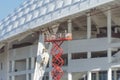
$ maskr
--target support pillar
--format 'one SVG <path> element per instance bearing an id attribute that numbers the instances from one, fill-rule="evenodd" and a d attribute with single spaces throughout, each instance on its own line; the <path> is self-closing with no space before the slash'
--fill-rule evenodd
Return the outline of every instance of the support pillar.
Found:
<path id="1" fill-rule="evenodd" d="M 90 39 L 91 37 L 91 17 L 89 12 L 87 15 L 87 39 Z"/>
<path id="2" fill-rule="evenodd" d="M 72 73 L 68 72 L 68 80 L 72 80 Z"/>
<path id="3" fill-rule="evenodd" d="M 68 52 L 68 67 L 70 67 L 69 62 L 70 64 L 71 57 L 71 53 Z M 68 71 L 68 80 L 72 80 L 72 73 Z"/>
<path id="4" fill-rule="evenodd" d="M 112 69 L 110 67 L 108 70 L 108 79 L 106 80 L 112 80 Z"/>
<path id="5" fill-rule="evenodd" d="M 111 48 L 108 48 L 107 55 L 109 64 L 110 62 L 111 64 L 112 58 L 112 53 Z"/>
<path id="6" fill-rule="evenodd" d="M 72 57 L 70 52 L 68 50 L 68 67 L 70 67 L 70 65 L 69 65 L 71 60 L 71 56 Z M 68 80 L 72 80 L 72 73 L 68 71 Z"/>
<path id="7" fill-rule="evenodd" d="M 112 25 L 111 15 L 111 11 L 110 8 L 107 12 L 107 31 L 108 43 L 111 43 L 111 39 L 112 33 L 111 29 Z"/>
<path id="8" fill-rule="evenodd" d="M 68 20 L 68 33 L 72 33 L 72 20 Z"/>
<path id="9" fill-rule="evenodd" d="M 91 52 L 88 52 L 87 54 L 87 58 L 91 58 Z"/>
<path id="10" fill-rule="evenodd" d="M 49 64 L 49 68 L 52 69 L 52 55 L 50 55 Z M 51 70 L 49 73 L 49 80 L 52 80 Z"/>
<path id="11" fill-rule="evenodd" d="M 29 70 L 29 58 L 27 58 L 26 61 L 26 70 Z"/>
<path id="12" fill-rule="evenodd" d="M 72 55 L 71 53 L 68 53 L 68 67 L 70 62 L 71 61 Z"/>
<path id="13" fill-rule="evenodd" d="M 31 60 L 31 69 L 34 69 L 35 65 L 35 57 L 32 57 Z"/>
<path id="14" fill-rule="evenodd" d="M 68 33 L 72 33 L 72 20 L 68 20 Z M 69 64 L 71 59 L 71 53 L 69 51 L 69 44 L 68 45 L 68 66 L 69 68 Z M 72 73 L 68 71 L 68 80 L 72 80 Z M 69 41 L 67 42 L 69 43 Z"/>
<path id="15" fill-rule="evenodd" d="M 14 72 L 15 68 L 15 61 L 13 59 L 12 64 L 12 72 Z M 13 76 L 15 75 L 11 76 L 12 80 L 15 80 L 15 76 Z"/>
<path id="16" fill-rule="evenodd" d="M 10 73 L 10 66 L 9 53 L 10 43 L 9 42 L 6 44 L 5 51 L 7 58 L 6 62 L 7 64 L 7 75 L 6 73 L 7 77 L 6 78 L 8 79 L 6 80 L 10 80 L 9 71 Z"/>
<path id="17" fill-rule="evenodd" d="M 72 55 L 69 51 L 69 49 L 68 50 L 68 68 L 69 66 L 70 67 L 69 63 L 70 65 Z M 68 69 L 68 80 L 72 80 L 72 74 L 71 71 L 70 73 Z M 69 46 L 67 47 L 69 48 Z M 69 68 L 69 69 L 70 69 L 71 68 Z"/>
<path id="18" fill-rule="evenodd" d="M 87 75 L 88 75 L 87 80 L 92 80 L 92 73 L 89 71 Z"/>
<path id="19" fill-rule="evenodd" d="M 27 58 L 26 61 L 26 71 L 29 70 L 29 58 Z M 29 80 L 29 74 L 26 74 L 26 80 Z"/>
<path id="20" fill-rule="evenodd" d="M 14 72 L 15 66 L 15 61 L 13 59 L 12 64 L 12 72 Z"/>
<path id="21" fill-rule="evenodd" d="M 35 57 L 32 57 L 31 60 L 31 70 L 34 70 L 35 62 Z M 33 80 L 34 73 L 31 73 L 31 80 Z"/>
<path id="22" fill-rule="evenodd" d="M 99 80 L 99 72 L 96 72 L 96 80 Z"/>

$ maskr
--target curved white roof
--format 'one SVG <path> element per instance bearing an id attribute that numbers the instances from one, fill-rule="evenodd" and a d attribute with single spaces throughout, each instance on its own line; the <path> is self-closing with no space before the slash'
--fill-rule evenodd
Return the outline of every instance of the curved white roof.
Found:
<path id="1" fill-rule="evenodd" d="M 1 21 L 0 22 L 0 41 L 3 40 L 4 40 L 11 37 L 12 36 L 13 36 L 26 31 L 30 29 L 32 29 L 47 23 L 58 19 L 66 16 L 74 14 L 79 12 L 96 6 L 112 1 L 114 0 L 31 0 L 24 2 L 22 5 L 11 14 L 6 17 L 6 18 Z"/>

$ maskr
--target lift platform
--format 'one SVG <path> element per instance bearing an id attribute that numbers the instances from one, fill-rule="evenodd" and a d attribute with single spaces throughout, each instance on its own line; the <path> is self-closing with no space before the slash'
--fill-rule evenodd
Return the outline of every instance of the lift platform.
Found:
<path id="1" fill-rule="evenodd" d="M 45 35 L 45 42 L 51 42 L 52 44 L 51 54 L 53 58 L 52 59 L 52 64 L 53 68 L 51 72 L 51 73 L 53 80 L 60 80 L 64 73 L 64 72 L 61 67 L 64 65 L 64 61 L 61 56 L 62 56 L 63 52 L 63 50 L 61 46 L 64 41 L 67 41 L 72 40 L 72 34 L 70 33 L 61 33 L 57 34 L 53 34 Z"/>

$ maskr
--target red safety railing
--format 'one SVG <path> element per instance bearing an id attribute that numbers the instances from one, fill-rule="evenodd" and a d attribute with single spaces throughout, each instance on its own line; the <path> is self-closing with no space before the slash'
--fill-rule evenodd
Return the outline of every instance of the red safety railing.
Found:
<path id="1" fill-rule="evenodd" d="M 58 33 L 60 34 L 46 35 L 45 36 L 45 42 L 50 42 L 54 45 L 52 45 L 51 54 L 53 56 L 52 60 L 52 64 L 53 68 L 51 73 L 52 75 L 53 80 L 60 80 L 64 73 L 64 72 L 61 67 L 64 65 L 64 61 L 61 56 L 62 56 L 63 52 L 63 50 L 61 46 L 64 41 L 72 40 L 72 34 L 70 33 Z"/>

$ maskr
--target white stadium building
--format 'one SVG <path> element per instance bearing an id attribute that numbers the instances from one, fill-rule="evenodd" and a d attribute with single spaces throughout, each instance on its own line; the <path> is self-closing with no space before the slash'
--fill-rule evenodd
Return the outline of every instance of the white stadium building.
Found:
<path id="1" fill-rule="evenodd" d="M 120 80 L 120 0 L 29 0 L 26 1 L 12 12 L 12 13 L 0 21 L 0 80 L 59 80 L 54 78 L 53 74 L 51 72 L 54 66 L 53 63 L 53 59 L 56 54 L 53 56 L 51 55 L 54 44 L 56 38 L 58 42 L 62 38 L 60 34 L 72 34 L 72 40 L 65 40 L 61 45 L 63 49 L 62 59 L 64 60 L 63 66 L 60 66 L 64 72 L 60 80 L 115 80 Z M 46 52 L 44 56 L 43 48 Z M 45 40 L 53 39 L 50 41 L 45 41 Z M 43 61 L 44 58 L 47 61 Z M 58 64 L 56 61 L 54 64 Z M 55 50 L 56 53 L 59 52 Z M 53 42 L 53 44 L 50 43 Z"/>

